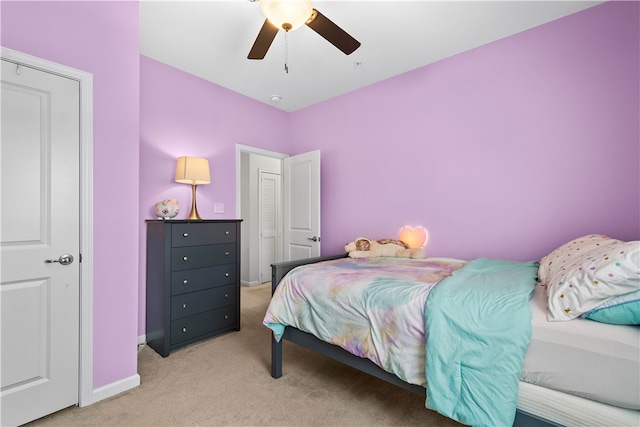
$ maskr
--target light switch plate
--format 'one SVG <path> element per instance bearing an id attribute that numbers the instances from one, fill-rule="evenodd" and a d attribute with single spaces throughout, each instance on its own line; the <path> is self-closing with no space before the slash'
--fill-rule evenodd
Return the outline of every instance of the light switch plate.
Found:
<path id="1" fill-rule="evenodd" d="M 214 212 L 215 214 L 219 214 L 224 213 L 224 203 L 215 203 L 214 206 Z"/>

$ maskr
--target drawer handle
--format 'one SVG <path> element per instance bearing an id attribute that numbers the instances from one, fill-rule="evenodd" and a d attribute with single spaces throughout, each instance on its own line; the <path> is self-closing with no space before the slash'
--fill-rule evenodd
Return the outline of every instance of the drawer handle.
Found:
<path id="1" fill-rule="evenodd" d="M 184 279 L 186 280 L 183 280 L 183 285 L 187 285 L 188 284 L 188 280 Z"/>
<path id="2" fill-rule="evenodd" d="M 227 230 L 226 232 L 225 230 L 225 235 L 229 235 L 230 233 L 231 232 Z"/>
<path id="3" fill-rule="evenodd" d="M 182 305 L 182 308 L 185 309 L 187 308 L 187 304 L 186 303 Z"/>
<path id="4" fill-rule="evenodd" d="M 225 296 L 224 297 L 228 299 L 229 298 L 229 294 L 227 293 L 223 295 Z"/>
<path id="5" fill-rule="evenodd" d="M 226 313 L 224 316 L 225 321 L 226 320 L 230 319 L 229 318 L 229 317 Z"/>
<path id="6" fill-rule="evenodd" d="M 187 332 L 187 328 L 185 327 L 183 327 L 182 330 L 183 333 L 186 333 Z"/>
<path id="7" fill-rule="evenodd" d="M 230 254 L 229 250 L 228 252 L 227 250 L 225 253 L 225 256 L 229 256 Z"/>
<path id="8" fill-rule="evenodd" d="M 229 273 L 225 273 L 225 277 L 229 277 Z"/>
<path id="9" fill-rule="evenodd" d="M 190 235 L 187 233 L 183 233 L 183 237 L 187 237 Z"/>
<path id="10" fill-rule="evenodd" d="M 186 256 L 184 256 L 183 259 L 183 261 L 188 261 L 188 257 Z"/>

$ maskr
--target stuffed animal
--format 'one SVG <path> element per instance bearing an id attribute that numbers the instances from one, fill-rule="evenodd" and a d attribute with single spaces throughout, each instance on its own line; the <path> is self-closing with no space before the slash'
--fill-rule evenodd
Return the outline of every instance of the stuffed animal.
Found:
<path id="1" fill-rule="evenodd" d="M 402 241 L 394 239 L 383 239 L 375 241 L 364 238 L 359 238 L 345 246 L 345 250 L 351 258 L 393 257 L 421 259 L 425 258 L 424 251 L 420 248 L 410 248 Z"/>
<path id="2" fill-rule="evenodd" d="M 161 202 L 156 203 L 154 207 L 155 212 L 158 219 L 171 219 L 178 215 L 179 211 L 178 201 L 174 199 L 166 199 Z"/>

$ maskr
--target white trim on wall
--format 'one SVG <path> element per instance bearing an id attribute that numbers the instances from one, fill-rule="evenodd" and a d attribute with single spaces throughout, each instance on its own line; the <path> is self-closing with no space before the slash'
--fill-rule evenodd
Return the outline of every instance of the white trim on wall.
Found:
<path id="1" fill-rule="evenodd" d="M 92 391 L 91 397 L 94 403 L 111 397 L 121 393 L 127 391 L 140 385 L 140 378 L 139 374 L 137 374 L 132 376 L 106 385 L 98 388 Z"/>
<path id="2" fill-rule="evenodd" d="M 78 404 L 82 407 L 90 404 L 109 396 L 101 397 L 96 400 L 96 394 L 93 390 L 93 173 L 93 78 L 92 74 L 10 49 L 1 46 L 1 57 L 7 60 L 78 81 L 80 86 L 80 201 L 80 221 L 81 235 L 80 248 L 82 256 L 80 271 L 80 322 L 79 389 Z"/>

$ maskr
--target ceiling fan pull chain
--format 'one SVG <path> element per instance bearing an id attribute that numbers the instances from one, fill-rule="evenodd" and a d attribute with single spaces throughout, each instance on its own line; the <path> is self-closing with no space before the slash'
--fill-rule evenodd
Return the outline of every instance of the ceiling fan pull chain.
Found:
<path id="1" fill-rule="evenodd" d="M 289 70 L 288 69 L 288 31 L 285 30 L 285 59 L 284 68 L 286 73 L 288 74 Z"/>

